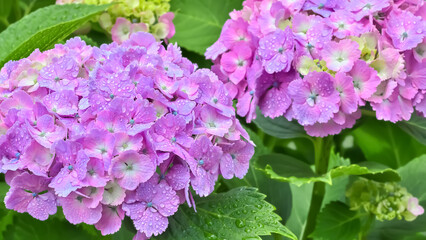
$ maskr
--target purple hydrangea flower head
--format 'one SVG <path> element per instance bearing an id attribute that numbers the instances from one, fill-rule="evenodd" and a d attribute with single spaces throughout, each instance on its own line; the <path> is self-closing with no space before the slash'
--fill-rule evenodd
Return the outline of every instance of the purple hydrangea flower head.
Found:
<path id="1" fill-rule="evenodd" d="M 196 189 L 202 197 L 210 194 L 219 175 L 223 149 L 227 150 L 229 163 L 233 165 L 232 173 L 223 173 L 243 177 L 255 148 L 236 118 L 232 101 L 238 90 L 229 82 L 220 79 L 210 70 L 200 69 L 183 56 L 177 45 L 162 46 L 149 33 L 135 32 L 120 44 L 114 43 L 103 45 L 99 48 L 86 45 L 81 39 L 76 38 L 45 52 L 36 51 L 27 58 L 6 64 L 0 71 L 0 172 L 6 174 L 7 183 L 12 185 L 5 202 L 8 208 L 27 213 L 43 221 L 56 212 L 56 206 L 60 204 L 67 220 L 74 224 L 85 223 L 93 225 L 105 235 L 118 231 L 125 215 L 130 216 L 139 232 L 137 236 L 144 239 L 164 232 L 168 224 L 167 218 L 176 212 L 179 205 L 184 203 L 195 204 L 189 189 Z M 241 50 L 237 43 L 233 45 L 243 57 L 254 46 L 250 44 Z M 205 158 L 205 167 L 195 167 L 194 158 Z M 247 64 L 246 71 L 254 58 L 251 51 L 246 57 Z M 161 18 L 162 24 L 169 25 L 172 15 Z M 161 176 L 155 173 L 158 167 Z"/>
<path id="2" fill-rule="evenodd" d="M 291 82 L 288 87 L 288 92 L 293 101 L 292 105 L 294 117 L 301 125 L 312 125 L 316 123 L 327 123 L 339 109 L 340 98 L 339 93 L 335 88 L 333 82 L 334 80 L 332 76 L 324 72 L 310 72 L 305 78 L 296 80 Z"/>
<path id="3" fill-rule="evenodd" d="M 290 70 L 291 64 L 293 60 L 294 55 L 293 51 L 294 45 L 294 38 L 291 30 L 288 26 L 285 30 L 278 29 L 274 32 L 267 35 L 259 41 L 259 46 L 258 51 L 259 55 L 262 59 L 263 64 L 265 68 L 265 71 L 271 74 L 275 72 L 285 71 L 286 72 Z"/>
<path id="4" fill-rule="evenodd" d="M 11 183 L 11 187 L 6 195 L 5 200 L 6 208 L 14 210 L 21 213 L 28 212 L 33 217 L 40 220 L 46 220 L 51 215 L 55 214 L 57 210 L 56 198 L 55 196 L 48 187 L 49 179 L 45 177 L 32 175 L 25 172 L 15 177 L 14 177 Z"/>

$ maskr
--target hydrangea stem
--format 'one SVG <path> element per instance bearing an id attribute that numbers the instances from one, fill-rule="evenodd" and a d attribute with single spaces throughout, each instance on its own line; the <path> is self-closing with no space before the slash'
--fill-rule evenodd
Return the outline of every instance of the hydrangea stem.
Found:
<path id="1" fill-rule="evenodd" d="M 325 193 L 325 182 L 315 182 L 313 188 L 311 202 L 308 214 L 308 216 L 305 228 L 301 238 L 303 240 L 310 239 L 309 235 L 314 231 L 318 214 L 319 214 L 321 208 Z M 331 147 L 333 143 L 333 136 L 329 136 L 325 138 L 316 138 L 313 140 L 314 144 L 315 154 L 315 169 L 316 173 L 320 175 L 325 174 L 328 170 L 328 166 L 330 154 Z"/>

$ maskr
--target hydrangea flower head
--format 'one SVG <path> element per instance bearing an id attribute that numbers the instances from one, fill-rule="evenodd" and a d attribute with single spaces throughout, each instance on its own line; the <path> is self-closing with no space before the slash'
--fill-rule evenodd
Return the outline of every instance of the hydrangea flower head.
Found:
<path id="1" fill-rule="evenodd" d="M 284 117 L 290 120 L 295 119 L 302 125 L 309 135 L 322 137 L 340 133 L 343 129 L 352 127 L 361 116 L 361 108 L 370 105 L 379 119 L 395 122 L 410 119 L 412 113 L 416 113 L 424 116 L 426 111 L 424 58 L 426 49 L 424 4 L 419 1 L 362 0 L 352 1 L 318 0 L 261 0 L 257 1 L 247 0 L 243 2 L 243 10 L 233 11 L 223 27 L 220 37 L 206 52 L 206 57 L 214 61 L 213 69 L 233 92 L 232 96 L 236 101 L 237 114 L 243 117 L 249 122 L 256 118 L 256 107 L 264 116 L 272 118 Z M 240 71 L 238 81 L 234 81 L 236 60 L 230 61 L 230 56 L 234 56 L 234 44 L 248 46 L 252 57 Z"/>
<path id="2" fill-rule="evenodd" d="M 66 219 L 73 224 L 84 223 L 94 225 L 103 235 L 117 233 L 126 214 L 132 219 L 138 232 L 137 236 L 151 237 L 163 233 L 168 225 L 168 217 L 173 215 L 182 203 L 194 204 L 193 200 L 180 196 L 191 196 L 190 188 L 201 196 L 207 196 L 213 191 L 216 181 L 221 174 L 229 178 L 236 176 L 242 178 L 248 170 L 249 161 L 254 153 L 254 146 L 236 118 L 230 90 L 211 70 L 200 69 L 183 56 L 177 45 L 162 46 L 150 33 L 135 32 L 120 44 L 116 42 L 96 48 L 88 46 L 78 38 L 69 40 L 63 45 L 56 45 L 54 49 L 43 52 L 37 51 L 27 58 L 6 64 L 1 70 L 0 101 L 0 172 L 10 176 L 10 189 L 5 199 L 6 207 L 21 212 L 27 212 L 36 219 L 45 220 L 56 211 L 58 204 L 62 207 Z M 28 66 L 37 65 L 37 70 L 33 73 L 39 81 L 39 86 L 16 83 L 18 71 L 28 71 Z M 236 45 L 236 52 L 250 65 L 253 55 Z"/>

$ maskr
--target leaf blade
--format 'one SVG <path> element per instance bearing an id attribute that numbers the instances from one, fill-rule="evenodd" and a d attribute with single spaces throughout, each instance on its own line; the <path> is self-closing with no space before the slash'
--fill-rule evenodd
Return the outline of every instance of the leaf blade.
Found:
<path id="1" fill-rule="evenodd" d="M 169 218 L 169 226 L 166 232 L 154 239 L 186 239 L 249 239 L 260 239 L 259 236 L 268 235 L 272 233 L 277 233 L 292 239 L 297 239 L 289 230 L 280 223 L 281 219 L 277 214 L 273 213 L 275 209 L 272 205 L 264 201 L 265 195 L 260 193 L 255 188 L 244 187 L 234 189 L 226 193 L 214 194 L 208 197 L 196 200 L 197 204 L 197 214 L 186 205 L 182 205 L 177 213 L 173 216 Z"/>
<path id="2" fill-rule="evenodd" d="M 297 123 L 293 121 L 289 121 L 283 117 L 279 117 L 273 119 L 263 116 L 259 109 L 257 109 L 257 116 L 254 122 L 256 125 L 266 133 L 270 135 L 281 139 L 300 138 L 304 137 L 309 138 L 302 126 Z"/>
<path id="3" fill-rule="evenodd" d="M 355 239 L 357 235 L 360 230 L 361 226 L 360 220 L 355 211 L 351 211 L 347 205 L 341 202 L 332 202 L 324 207 L 318 216 L 317 223 L 316 227 L 314 231 L 310 236 L 316 239 L 338 240 L 342 239 L 349 240 Z"/>
<path id="4" fill-rule="evenodd" d="M 171 0 L 171 11 L 175 12 L 176 14 L 174 21 L 176 29 L 176 34 L 171 40 L 171 42 L 177 42 L 182 47 L 188 50 L 196 52 L 203 55 L 208 47 L 214 43 L 218 39 L 224 23 L 229 17 L 229 12 L 235 9 L 242 9 L 242 0 L 205 0 L 201 1 L 183 0 Z"/>

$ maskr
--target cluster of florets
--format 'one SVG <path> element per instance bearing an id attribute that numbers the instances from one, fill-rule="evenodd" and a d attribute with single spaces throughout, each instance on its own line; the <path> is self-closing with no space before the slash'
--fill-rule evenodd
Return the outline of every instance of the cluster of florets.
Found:
<path id="1" fill-rule="evenodd" d="M 6 180 L 11 187 L 5 199 L 5 207 L 20 212 L 27 212 L 36 219 L 44 220 L 57 211 L 57 206 L 61 206 L 66 219 L 73 224 L 83 223 L 92 224 L 104 234 L 110 234 L 118 231 L 125 214 L 132 219 L 139 234 L 148 237 L 162 233 L 168 226 L 168 217 L 176 212 L 180 204 L 187 203 L 195 208 L 191 189 L 200 196 L 207 196 L 212 192 L 219 175 L 227 179 L 234 177 L 242 178 L 247 172 L 254 148 L 246 132 L 235 117 L 231 96 L 226 87 L 211 70 L 201 69 L 182 56 L 179 48 L 171 43 L 165 48 L 150 33 L 138 32 L 122 44 L 113 43 L 99 48 L 88 46 L 78 38 L 71 39 L 64 44 L 42 53 L 37 50 L 25 59 L 8 62 L 0 71 L 0 173 L 5 173 Z"/>
<path id="2" fill-rule="evenodd" d="M 222 81 L 233 88 L 233 96 L 238 99 L 237 113 L 249 122 L 256 117 L 256 107 L 259 107 L 263 115 L 273 118 L 283 116 L 290 120 L 294 119 L 304 126 L 307 133 L 313 136 L 323 136 L 339 133 L 342 129 L 352 127 L 361 115 L 360 108 L 369 103 L 379 119 L 394 122 L 402 120 L 409 120 L 414 110 L 426 117 L 426 42 L 424 38 L 426 31 L 426 4 L 422 1 L 400 0 L 359 0 L 355 1 L 313 0 L 245 0 L 242 10 L 232 12 L 224 26 L 217 42 L 207 49 L 206 57 L 214 61 L 213 69 Z"/>
<path id="3" fill-rule="evenodd" d="M 351 210 L 361 210 L 371 214 L 375 215 L 377 219 L 381 221 L 386 220 L 390 221 L 396 218 L 400 221 L 403 217 L 407 221 L 413 221 L 418 216 L 424 214 L 424 209 L 418 203 L 418 199 L 414 197 L 403 187 L 394 182 L 381 183 L 361 178 L 352 184 L 351 188 L 347 190 L 346 195 L 349 199 Z"/>
<path id="4" fill-rule="evenodd" d="M 112 34 L 112 37 L 115 42 L 121 43 L 125 40 L 127 40 L 132 33 L 141 31 L 146 32 L 151 32 L 157 40 L 162 39 L 169 39 L 175 34 L 175 30 L 173 22 L 174 16 L 173 12 L 169 12 L 170 8 L 169 0 L 132 0 L 128 1 L 108 0 L 56 0 L 56 4 L 79 3 L 97 5 L 104 4 L 115 3 L 108 11 L 100 15 L 96 20 L 100 25 L 104 29 Z"/>

